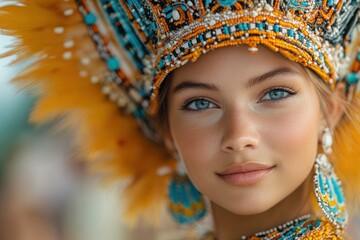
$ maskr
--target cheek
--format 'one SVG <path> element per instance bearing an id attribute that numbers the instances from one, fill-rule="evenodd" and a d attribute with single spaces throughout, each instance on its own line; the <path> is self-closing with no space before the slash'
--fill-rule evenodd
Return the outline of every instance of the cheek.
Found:
<path id="1" fill-rule="evenodd" d="M 295 107 L 290 111 L 283 114 L 279 114 L 278 117 L 273 118 L 268 123 L 268 127 L 263 131 L 266 131 L 266 141 L 270 149 L 276 150 L 275 154 L 279 154 L 278 158 L 288 161 L 292 159 L 291 163 L 297 165 L 293 167 L 311 168 L 316 155 L 317 150 L 318 134 L 320 122 L 320 107 L 310 101 L 307 98 L 295 105 Z"/>
<path id="2" fill-rule="evenodd" d="M 193 154 L 201 153 L 205 151 L 210 148 L 214 144 L 216 144 L 216 137 L 214 137 L 218 134 L 219 126 L 219 121 L 221 117 L 221 111 L 215 110 L 210 110 L 205 113 L 199 113 L 171 112 L 169 120 L 170 120 L 170 127 L 174 142 L 179 151 L 183 149 L 184 153 L 190 151 L 195 153 Z"/>
<path id="3" fill-rule="evenodd" d="M 208 118 L 208 121 L 197 121 L 193 119 L 185 119 L 180 116 L 174 116 L 170 121 L 171 131 L 176 150 L 180 153 L 185 164 L 189 175 L 197 186 L 202 185 L 201 180 L 201 173 L 206 173 L 214 171 L 212 167 L 212 160 L 219 150 L 218 138 L 216 137 L 219 133 L 218 128 L 214 127 L 214 121 Z M 192 176 L 196 176 L 196 179 L 193 179 Z"/>

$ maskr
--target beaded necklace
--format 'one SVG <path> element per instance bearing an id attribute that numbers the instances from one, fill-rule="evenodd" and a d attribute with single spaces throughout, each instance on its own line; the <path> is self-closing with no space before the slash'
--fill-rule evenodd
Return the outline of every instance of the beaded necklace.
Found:
<path id="1" fill-rule="evenodd" d="M 329 222 L 324 218 L 316 218 L 308 214 L 280 225 L 276 227 L 263 231 L 256 233 L 252 236 L 241 236 L 239 240 L 301 240 L 308 240 L 335 239 L 340 240 L 344 239 L 340 236 L 341 232 L 336 227 L 336 226 Z M 215 236 L 207 235 L 203 240 L 211 239 L 216 240 Z"/>

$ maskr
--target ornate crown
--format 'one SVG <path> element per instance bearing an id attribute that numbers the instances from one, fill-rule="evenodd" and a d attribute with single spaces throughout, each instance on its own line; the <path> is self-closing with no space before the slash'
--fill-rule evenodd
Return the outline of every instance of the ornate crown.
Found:
<path id="1" fill-rule="evenodd" d="M 351 41 L 351 34 L 358 20 L 359 1 L 325 0 L 254 0 L 211 0 L 149 1 L 145 0 L 123 1 L 108 0 L 96 1 L 85 1 L 77 0 L 78 6 L 91 35 L 99 50 L 101 56 L 106 62 L 112 73 L 112 82 L 125 91 L 131 107 L 136 116 L 141 118 L 156 111 L 156 96 L 163 80 L 168 73 L 189 61 L 194 61 L 202 54 L 212 49 L 230 45 L 247 44 L 250 51 L 257 51 L 257 45 L 262 44 L 292 60 L 310 68 L 318 74 L 325 82 L 332 86 L 347 74 L 349 65 L 348 46 Z M 109 29 L 100 27 L 109 25 L 113 42 L 106 42 L 103 37 L 110 34 L 102 32 Z M 135 70 L 135 75 L 129 75 L 124 68 Z M 148 110 L 149 100 L 153 100 L 151 104 L 151 111 Z M 120 105 L 125 105 L 125 100 L 120 101 Z M 116 53 L 125 52 L 121 57 Z"/>

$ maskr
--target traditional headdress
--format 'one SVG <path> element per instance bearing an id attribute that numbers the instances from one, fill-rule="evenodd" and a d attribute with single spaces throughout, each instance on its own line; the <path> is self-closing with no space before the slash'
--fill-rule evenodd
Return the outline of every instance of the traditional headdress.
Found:
<path id="1" fill-rule="evenodd" d="M 359 42 L 355 40 L 359 16 L 360 1 L 356 0 L 173 0 L 30 0 L 17 0 L 18 4 L 2 7 L 0 11 L 0 28 L 4 33 L 17 38 L 6 55 L 18 54 L 17 63 L 32 57 L 34 61 L 15 78 L 26 86 L 41 84 L 41 96 L 31 118 L 34 122 L 43 122 L 67 114 L 64 122 L 78 126 L 79 144 L 89 159 L 98 162 L 97 168 L 109 170 L 109 179 L 124 178 L 130 180 L 125 195 L 128 202 L 129 222 L 135 216 L 157 212 L 165 199 L 170 173 L 175 169 L 175 163 L 160 143 L 154 127 L 154 117 L 157 111 L 157 97 L 163 81 L 169 72 L 213 49 L 233 45 L 247 45 L 250 51 L 258 51 L 257 46 L 261 44 L 293 61 L 311 69 L 332 89 L 338 81 L 345 81 L 348 88 L 359 80 L 360 61 Z M 355 171 L 360 168 L 358 146 L 346 146 L 349 137 L 360 143 L 360 135 L 351 136 L 351 123 L 343 123 L 342 128 L 350 132 L 341 131 L 335 138 L 338 143 L 337 154 L 345 159 L 335 164 L 344 180 L 345 190 L 355 196 L 360 194 L 359 184 L 360 176 Z"/>

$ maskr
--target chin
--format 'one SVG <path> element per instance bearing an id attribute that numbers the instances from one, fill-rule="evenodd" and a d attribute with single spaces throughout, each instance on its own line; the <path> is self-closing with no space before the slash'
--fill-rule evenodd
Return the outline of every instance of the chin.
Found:
<path id="1" fill-rule="evenodd" d="M 265 208 L 254 206 L 249 206 L 248 208 L 242 209 L 226 209 L 229 211 L 233 213 L 233 214 L 240 215 L 256 215 L 264 212 L 270 209 L 271 208 Z"/>
<path id="2" fill-rule="evenodd" d="M 276 203 L 274 203 L 267 201 L 266 202 L 262 201 L 250 201 L 246 203 L 240 203 L 240 202 L 233 204 L 235 203 L 220 205 L 223 209 L 224 208 L 234 214 L 239 215 L 254 215 L 262 213 L 267 211 L 276 205 Z"/>

